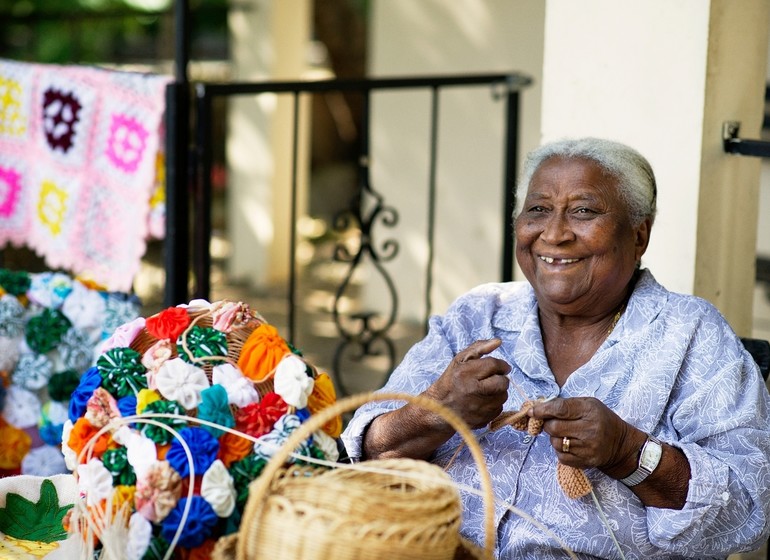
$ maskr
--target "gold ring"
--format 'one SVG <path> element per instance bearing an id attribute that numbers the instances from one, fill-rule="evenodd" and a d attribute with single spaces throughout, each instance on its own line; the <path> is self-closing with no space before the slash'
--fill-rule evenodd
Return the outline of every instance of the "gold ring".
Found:
<path id="1" fill-rule="evenodd" d="M 570 447 L 570 438 L 565 436 L 562 441 L 562 452 L 565 453 L 569 453 Z"/>

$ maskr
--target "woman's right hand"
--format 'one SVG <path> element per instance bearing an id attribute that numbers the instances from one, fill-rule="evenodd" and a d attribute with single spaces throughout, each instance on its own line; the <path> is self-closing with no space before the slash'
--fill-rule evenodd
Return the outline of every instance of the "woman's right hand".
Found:
<path id="1" fill-rule="evenodd" d="M 486 355 L 501 346 L 500 339 L 477 340 L 456 355 L 439 378 L 425 391 L 425 395 L 439 402 L 456 413 L 472 428 L 480 428 L 485 426 L 500 414 L 507 399 L 509 380 L 507 376 L 511 369 L 510 365 L 503 360 Z"/>

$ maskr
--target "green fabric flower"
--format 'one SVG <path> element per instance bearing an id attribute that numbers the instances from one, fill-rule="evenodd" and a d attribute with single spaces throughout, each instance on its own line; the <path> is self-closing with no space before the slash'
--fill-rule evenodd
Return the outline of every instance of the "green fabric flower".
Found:
<path id="1" fill-rule="evenodd" d="M 64 334 L 73 326 L 68 318 L 60 311 L 55 309 L 45 308 L 42 313 L 30 319 L 27 325 L 26 340 L 29 347 L 36 353 L 43 354 L 48 352 L 56 347 Z"/>
<path id="2" fill-rule="evenodd" d="M 0 268 L 0 285 L 6 292 L 17 296 L 26 294 L 31 284 L 31 278 L 28 272 L 22 271 L 14 271 L 2 268 Z"/>
<path id="3" fill-rule="evenodd" d="M 136 484 L 136 475 L 133 468 L 128 461 L 127 456 L 127 450 L 124 446 L 114 449 L 110 449 L 104 452 L 102 458 L 102 462 L 112 475 L 114 485 L 121 485 L 132 486 Z"/>
<path id="4" fill-rule="evenodd" d="M 202 391 L 201 394 L 202 401 L 198 408 L 197 414 L 198 418 L 229 428 L 234 427 L 235 421 L 229 406 L 227 392 L 223 386 L 216 384 Z M 210 432 L 215 438 L 219 438 L 224 432 L 218 429 L 205 425 L 201 425 L 202 428 Z"/>
<path id="5" fill-rule="evenodd" d="M 53 375 L 48 382 L 48 393 L 51 399 L 57 401 L 64 401 L 68 400 L 73 392 L 79 386 L 79 374 L 74 370 L 64 370 Z"/>
<path id="6" fill-rule="evenodd" d="M 190 330 L 186 337 L 186 341 L 187 349 L 192 353 L 195 358 L 204 358 L 221 356 L 223 358 L 227 356 L 228 347 L 225 333 L 212 328 L 202 327 L 195 325 Z M 177 341 L 177 350 L 180 357 L 184 360 L 193 363 L 185 350 L 181 340 Z M 206 360 L 206 363 L 214 364 L 223 362 L 225 360 Z"/>
<path id="7" fill-rule="evenodd" d="M 249 455 L 243 459 L 234 463 L 230 466 L 229 471 L 232 477 L 236 491 L 236 509 L 243 510 L 249 495 L 249 484 L 258 477 L 267 464 L 267 460 L 263 458 L 259 458 L 254 455 Z"/>
<path id="8" fill-rule="evenodd" d="M 158 400 L 150 403 L 143 409 L 142 414 L 153 413 L 159 413 L 185 415 L 187 413 L 179 402 L 173 401 Z M 168 430 L 156 425 L 143 423 L 140 429 L 141 433 L 159 445 L 164 445 L 170 442 L 174 437 L 172 433 Z M 187 426 L 186 421 L 172 418 L 153 418 L 153 420 L 170 427 L 178 432 Z"/>
<path id="9" fill-rule="evenodd" d="M 118 399 L 129 395 L 136 394 L 142 389 L 147 388 L 146 369 L 141 363 L 141 355 L 133 349 L 125 347 L 117 347 L 109 350 L 98 358 L 96 366 L 102 378 L 102 386 Z"/>

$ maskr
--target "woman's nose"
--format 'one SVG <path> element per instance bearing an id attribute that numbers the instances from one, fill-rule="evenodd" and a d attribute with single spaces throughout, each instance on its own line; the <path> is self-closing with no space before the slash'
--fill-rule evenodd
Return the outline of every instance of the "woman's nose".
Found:
<path id="1" fill-rule="evenodd" d="M 567 217 L 563 213 L 555 212 L 548 216 L 540 236 L 547 243 L 556 245 L 574 239 L 574 233 L 569 224 Z"/>

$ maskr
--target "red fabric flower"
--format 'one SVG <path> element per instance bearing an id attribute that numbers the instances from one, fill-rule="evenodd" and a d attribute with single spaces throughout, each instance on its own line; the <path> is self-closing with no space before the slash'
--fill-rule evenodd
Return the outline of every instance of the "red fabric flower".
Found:
<path id="1" fill-rule="evenodd" d="M 277 420 L 287 412 L 288 405 L 277 393 L 271 392 L 265 395 L 260 402 L 247 405 L 236 412 L 236 426 L 238 430 L 254 437 L 259 437 L 269 432 Z"/>
<path id="2" fill-rule="evenodd" d="M 185 308 L 177 307 L 172 307 L 164 310 L 151 317 L 147 318 L 145 327 L 149 333 L 159 339 L 169 339 L 175 343 L 180 334 L 189 326 L 191 320 Z"/>

